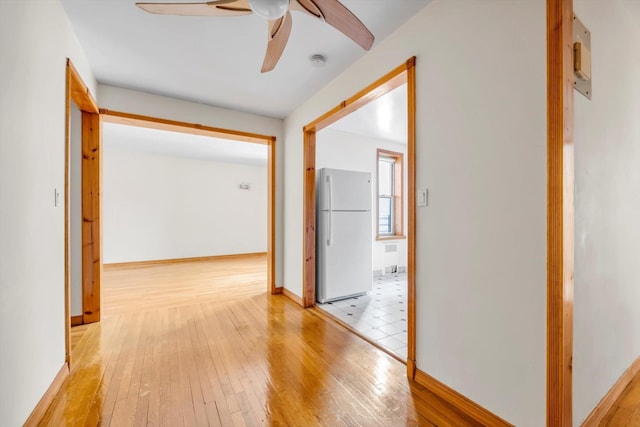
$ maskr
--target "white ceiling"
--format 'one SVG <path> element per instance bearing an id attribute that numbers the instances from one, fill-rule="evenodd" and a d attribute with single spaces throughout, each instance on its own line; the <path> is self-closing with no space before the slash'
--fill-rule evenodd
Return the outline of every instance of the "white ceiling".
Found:
<path id="1" fill-rule="evenodd" d="M 233 17 L 195 17 L 155 15 L 144 12 L 135 6 L 135 0 L 61 0 L 98 81 L 102 83 L 125 87 L 283 119 L 298 106 L 334 78 L 365 53 L 360 47 L 332 27 L 305 14 L 294 12 L 292 30 L 288 46 L 274 71 L 264 74 L 260 73 L 267 42 L 267 24 L 262 18 L 252 15 Z M 378 43 L 430 2 L 430 0 L 341 0 L 374 34 Z M 328 59 L 324 68 L 313 68 L 308 58 L 314 54 L 325 54 Z"/>
<path id="2" fill-rule="evenodd" d="M 103 123 L 103 142 L 106 150 L 115 149 L 142 152 L 151 154 L 230 163 L 236 163 L 260 166 L 267 166 L 267 145 L 262 144 L 242 142 L 190 134 L 108 123 Z"/>
<path id="3" fill-rule="evenodd" d="M 359 135 L 367 137 L 388 140 L 403 144 L 407 144 L 408 127 L 407 100 L 407 85 L 405 84 L 390 92 L 336 122 L 326 128 Z"/>

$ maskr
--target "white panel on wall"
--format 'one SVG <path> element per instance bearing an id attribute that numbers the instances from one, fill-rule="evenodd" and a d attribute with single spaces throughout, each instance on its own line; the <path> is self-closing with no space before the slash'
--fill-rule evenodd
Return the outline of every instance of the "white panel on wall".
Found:
<path id="1" fill-rule="evenodd" d="M 637 1 L 609 0 L 605 2 L 594 0 L 574 0 L 574 11 L 592 33 L 593 99 L 588 100 L 575 91 L 575 167 L 576 183 L 575 206 L 575 276 L 573 368 L 574 426 L 580 425 L 640 353 L 640 287 L 637 282 L 640 275 L 640 223 L 637 218 L 640 211 L 640 83 L 640 56 L 631 53 L 640 50 L 640 5 Z"/>
<path id="2" fill-rule="evenodd" d="M 263 252 L 267 251 L 267 167 L 206 161 L 105 148 L 103 164 L 103 194 L 104 242 L 103 255 L 105 263 L 129 262 Z M 240 189 L 240 183 L 250 183 L 250 190 Z"/>

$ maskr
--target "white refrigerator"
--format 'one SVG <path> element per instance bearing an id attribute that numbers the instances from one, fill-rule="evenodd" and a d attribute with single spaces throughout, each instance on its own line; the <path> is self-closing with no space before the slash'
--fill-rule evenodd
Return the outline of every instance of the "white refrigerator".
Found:
<path id="1" fill-rule="evenodd" d="M 371 194 L 371 173 L 324 168 L 320 169 L 317 184 L 317 263 L 316 298 L 318 302 L 323 303 L 363 294 L 372 288 L 372 239 Z"/>

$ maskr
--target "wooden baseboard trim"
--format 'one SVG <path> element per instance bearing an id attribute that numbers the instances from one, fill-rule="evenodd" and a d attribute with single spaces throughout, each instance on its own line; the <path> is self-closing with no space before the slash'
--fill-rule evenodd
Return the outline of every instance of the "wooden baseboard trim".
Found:
<path id="1" fill-rule="evenodd" d="M 365 336 L 360 333 L 354 328 L 348 324 L 340 320 L 340 319 L 321 309 L 316 306 L 314 306 L 310 309 L 312 313 L 336 323 L 342 327 L 348 330 L 373 346 L 387 354 L 402 363 L 407 364 L 406 360 L 402 359 L 401 357 L 390 350 L 384 347 L 375 341 Z"/>
<path id="2" fill-rule="evenodd" d="M 70 320 L 70 324 L 73 328 L 73 326 L 78 326 L 83 324 L 83 316 L 81 315 L 77 316 L 71 316 Z"/>
<path id="3" fill-rule="evenodd" d="M 140 267 L 165 264 L 171 264 L 191 262 L 211 261 L 246 257 L 267 256 L 267 252 L 258 252 L 256 253 L 233 254 L 227 255 L 209 256 L 185 258 L 167 259 L 159 260 L 137 261 L 132 262 L 112 263 L 104 264 L 104 268 L 119 268 Z"/>
<path id="4" fill-rule="evenodd" d="M 37 426 L 44 416 L 48 408 L 60 389 L 64 381 L 69 376 L 69 367 L 65 362 L 44 394 L 27 419 L 23 427 L 28 427 Z"/>
<path id="5" fill-rule="evenodd" d="M 415 382 L 423 386 L 436 395 L 484 426 L 506 426 L 513 427 L 513 425 L 504 420 L 441 382 L 420 370 L 416 368 L 415 378 Z"/>
<path id="6" fill-rule="evenodd" d="M 415 381 L 416 373 L 417 370 L 415 360 L 408 359 L 406 362 L 407 368 L 407 377 L 410 379 Z"/>
<path id="7" fill-rule="evenodd" d="M 277 288 L 276 291 L 280 288 L 280 292 L 276 292 L 282 294 L 294 302 L 302 307 L 303 307 L 303 303 L 302 298 L 298 296 L 289 290 L 283 287 L 279 288 Z"/>
<path id="8" fill-rule="evenodd" d="M 633 379 L 640 371 L 640 358 L 639 356 L 623 374 L 596 406 L 582 424 L 582 427 L 587 427 L 598 426 L 608 412 L 622 394 L 626 387 L 630 384 Z"/>
<path id="9" fill-rule="evenodd" d="M 280 286 L 276 286 L 273 291 L 272 294 L 272 295 L 276 295 L 283 294 L 283 291 L 284 287 Z"/>

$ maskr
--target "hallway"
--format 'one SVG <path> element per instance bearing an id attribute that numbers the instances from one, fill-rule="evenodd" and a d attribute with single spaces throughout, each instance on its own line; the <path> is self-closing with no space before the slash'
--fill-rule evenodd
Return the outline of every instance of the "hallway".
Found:
<path id="1" fill-rule="evenodd" d="M 214 261 L 160 265 L 141 268 L 106 268 L 104 275 L 103 322 L 88 326 L 73 350 L 71 374 L 47 412 L 41 426 L 108 426 L 155 425 L 178 426 L 285 425 L 298 426 L 331 425 L 397 426 L 402 425 L 477 425 L 419 386 L 409 387 L 404 365 L 339 326 L 301 308 L 284 296 L 267 296 L 266 291 L 266 260 L 262 255 Z"/>

